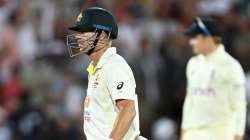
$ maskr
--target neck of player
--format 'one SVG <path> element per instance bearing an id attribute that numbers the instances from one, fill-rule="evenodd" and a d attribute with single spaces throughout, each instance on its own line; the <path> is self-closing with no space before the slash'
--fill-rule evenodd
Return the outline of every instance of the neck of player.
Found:
<path id="1" fill-rule="evenodd" d="M 108 43 L 105 45 L 99 45 L 98 43 L 93 53 L 89 56 L 93 63 L 93 64 L 95 68 L 98 63 L 100 59 L 105 52 L 109 47 L 110 47 L 112 46 Z"/>

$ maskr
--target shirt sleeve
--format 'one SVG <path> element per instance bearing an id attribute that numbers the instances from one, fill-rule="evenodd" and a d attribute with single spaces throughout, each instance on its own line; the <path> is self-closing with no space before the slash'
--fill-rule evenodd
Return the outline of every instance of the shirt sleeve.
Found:
<path id="1" fill-rule="evenodd" d="M 189 91 L 189 87 L 187 87 L 187 91 L 185 99 L 183 106 L 182 117 L 183 115 L 182 120 L 181 128 L 183 129 L 186 129 L 187 127 L 188 121 L 191 121 L 189 120 L 190 116 L 189 118 L 190 114 L 189 116 L 190 108 L 191 101 L 189 95 L 190 94 Z"/>
<path id="2" fill-rule="evenodd" d="M 105 77 L 107 86 L 113 101 L 120 99 L 127 99 L 134 100 L 135 98 L 135 82 L 133 77 L 130 76 L 134 74 L 131 74 L 120 67 L 116 66 L 110 66 L 108 71 L 108 69 L 106 69 Z"/>
<path id="3" fill-rule="evenodd" d="M 229 81 L 228 79 L 229 84 L 230 100 L 231 106 L 234 116 L 234 125 L 235 131 L 237 135 L 243 136 L 245 131 L 246 115 L 247 110 L 246 108 L 247 102 L 246 104 L 245 78 L 244 73 L 241 66 L 239 64 L 233 67 L 232 66 L 229 76 Z"/>
<path id="4" fill-rule="evenodd" d="M 186 72 L 187 83 L 186 94 L 183 106 L 182 117 L 183 115 L 182 120 L 181 128 L 184 129 L 187 127 L 187 124 L 189 120 L 190 122 L 189 117 L 190 115 L 189 114 L 191 106 L 190 108 L 191 101 L 190 96 L 190 89 L 191 91 L 189 84 L 189 76 L 191 64 L 192 61 L 189 61 L 187 65 Z"/>

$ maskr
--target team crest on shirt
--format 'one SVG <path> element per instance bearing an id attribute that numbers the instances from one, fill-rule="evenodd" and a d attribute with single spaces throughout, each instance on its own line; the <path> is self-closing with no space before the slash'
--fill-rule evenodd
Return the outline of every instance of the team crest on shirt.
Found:
<path id="1" fill-rule="evenodd" d="M 93 88 L 97 88 L 98 84 L 99 85 L 98 81 L 95 81 L 93 85 Z"/>
<path id="2" fill-rule="evenodd" d="M 213 69 L 211 73 L 210 78 L 213 79 L 215 78 L 215 73 L 217 72 Z"/>
<path id="3" fill-rule="evenodd" d="M 208 80 L 208 84 L 210 85 L 214 82 L 216 75 L 216 70 L 214 69 L 212 69 L 209 75 Z"/>
<path id="4" fill-rule="evenodd" d="M 93 84 L 93 88 L 97 88 L 99 84 L 98 80 L 99 82 L 99 75 L 97 75 Z"/>

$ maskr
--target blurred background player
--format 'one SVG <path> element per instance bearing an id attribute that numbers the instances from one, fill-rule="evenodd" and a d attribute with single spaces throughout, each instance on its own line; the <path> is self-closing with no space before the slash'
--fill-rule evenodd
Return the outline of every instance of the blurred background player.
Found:
<path id="1" fill-rule="evenodd" d="M 189 60 L 186 71 L 187 77 L 187 92 L 183 109 L 183 116 L 181 132 L 182 134 L 182 140 L 243 140 L 245 130 L 246 116 L 245 79 L 244 73 L 239 62 L 226 52 L 221 41 L 221 35 L 217 23 L 211 19 L 202 19 L 198 17 L 193 22 L 190 28 L 184 33 L 190 37 L 189 43 L 192 47 L 193 51 L 196 55 Z"/>
<path id="2" fill-rule="evenodd" d="M 78 15 L 75 26 L 69 28 L 70 30 L 77 31 L 77 33 L 68 36 L 67 41 L 70 53 L 71 56 L 75 56 L 81 53 L 86 53 L 92 61 L 89 65 L 87 70 L 89 74 L 88 81 L 87 96 L 85 97 L 84 108 L 84 131 L 88 140 L 138 140 L 140 132 L 139 131 L 138 100 L 135 91 L 136 85 L 132 70 L 123 58 L 115 52 L 117 48 L 111 47 L 112 39 L 116 39 L 118 34 L 118 28 L 115 20 L 112 14 L 105 9 L 97 7 L 88 8 Z"/>

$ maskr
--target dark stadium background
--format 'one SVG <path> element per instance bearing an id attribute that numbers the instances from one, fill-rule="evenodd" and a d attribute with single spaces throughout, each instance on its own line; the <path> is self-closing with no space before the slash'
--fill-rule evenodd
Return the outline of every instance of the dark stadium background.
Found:
<path id="1" fill-rule="evenodd" d="M 119 39 L 113 42 L 113 46 L 117 47 L 120 54 L 124 56 L 131 66 L 134 72 L 137 84 L 137 94 L 139 95 L 141 130 L 142 134 L 152 140 L 177 140 L 179 136 L 183 101 L 185 96 L 185 67 L 188 60 L 192 55 L 191 49 L 188 45 L 188 39 L 182 33 L 196 16 L 212 17 L 217 19 L 223 32 L 224 43 L 227 51 L 240 61 L 247 76 L 247 98 L 250 102 L 250 0 L 245 0 L 0 0 L 0 140 L 77 140 L 84 139 L 82 132 L 82 116 L 83 100 L 86 93 L 87 75 L 85 70 L 90 60 L 84 55 L 70 59 L 65 44 L 66 35 L 70 33 L 67 29 L 73 22 L 80 10 L 92 6 L 100 6 L 111 10 L 119 23 Z M 250 118 L 247 119 L 246 140 L 250 139 Z"/>

